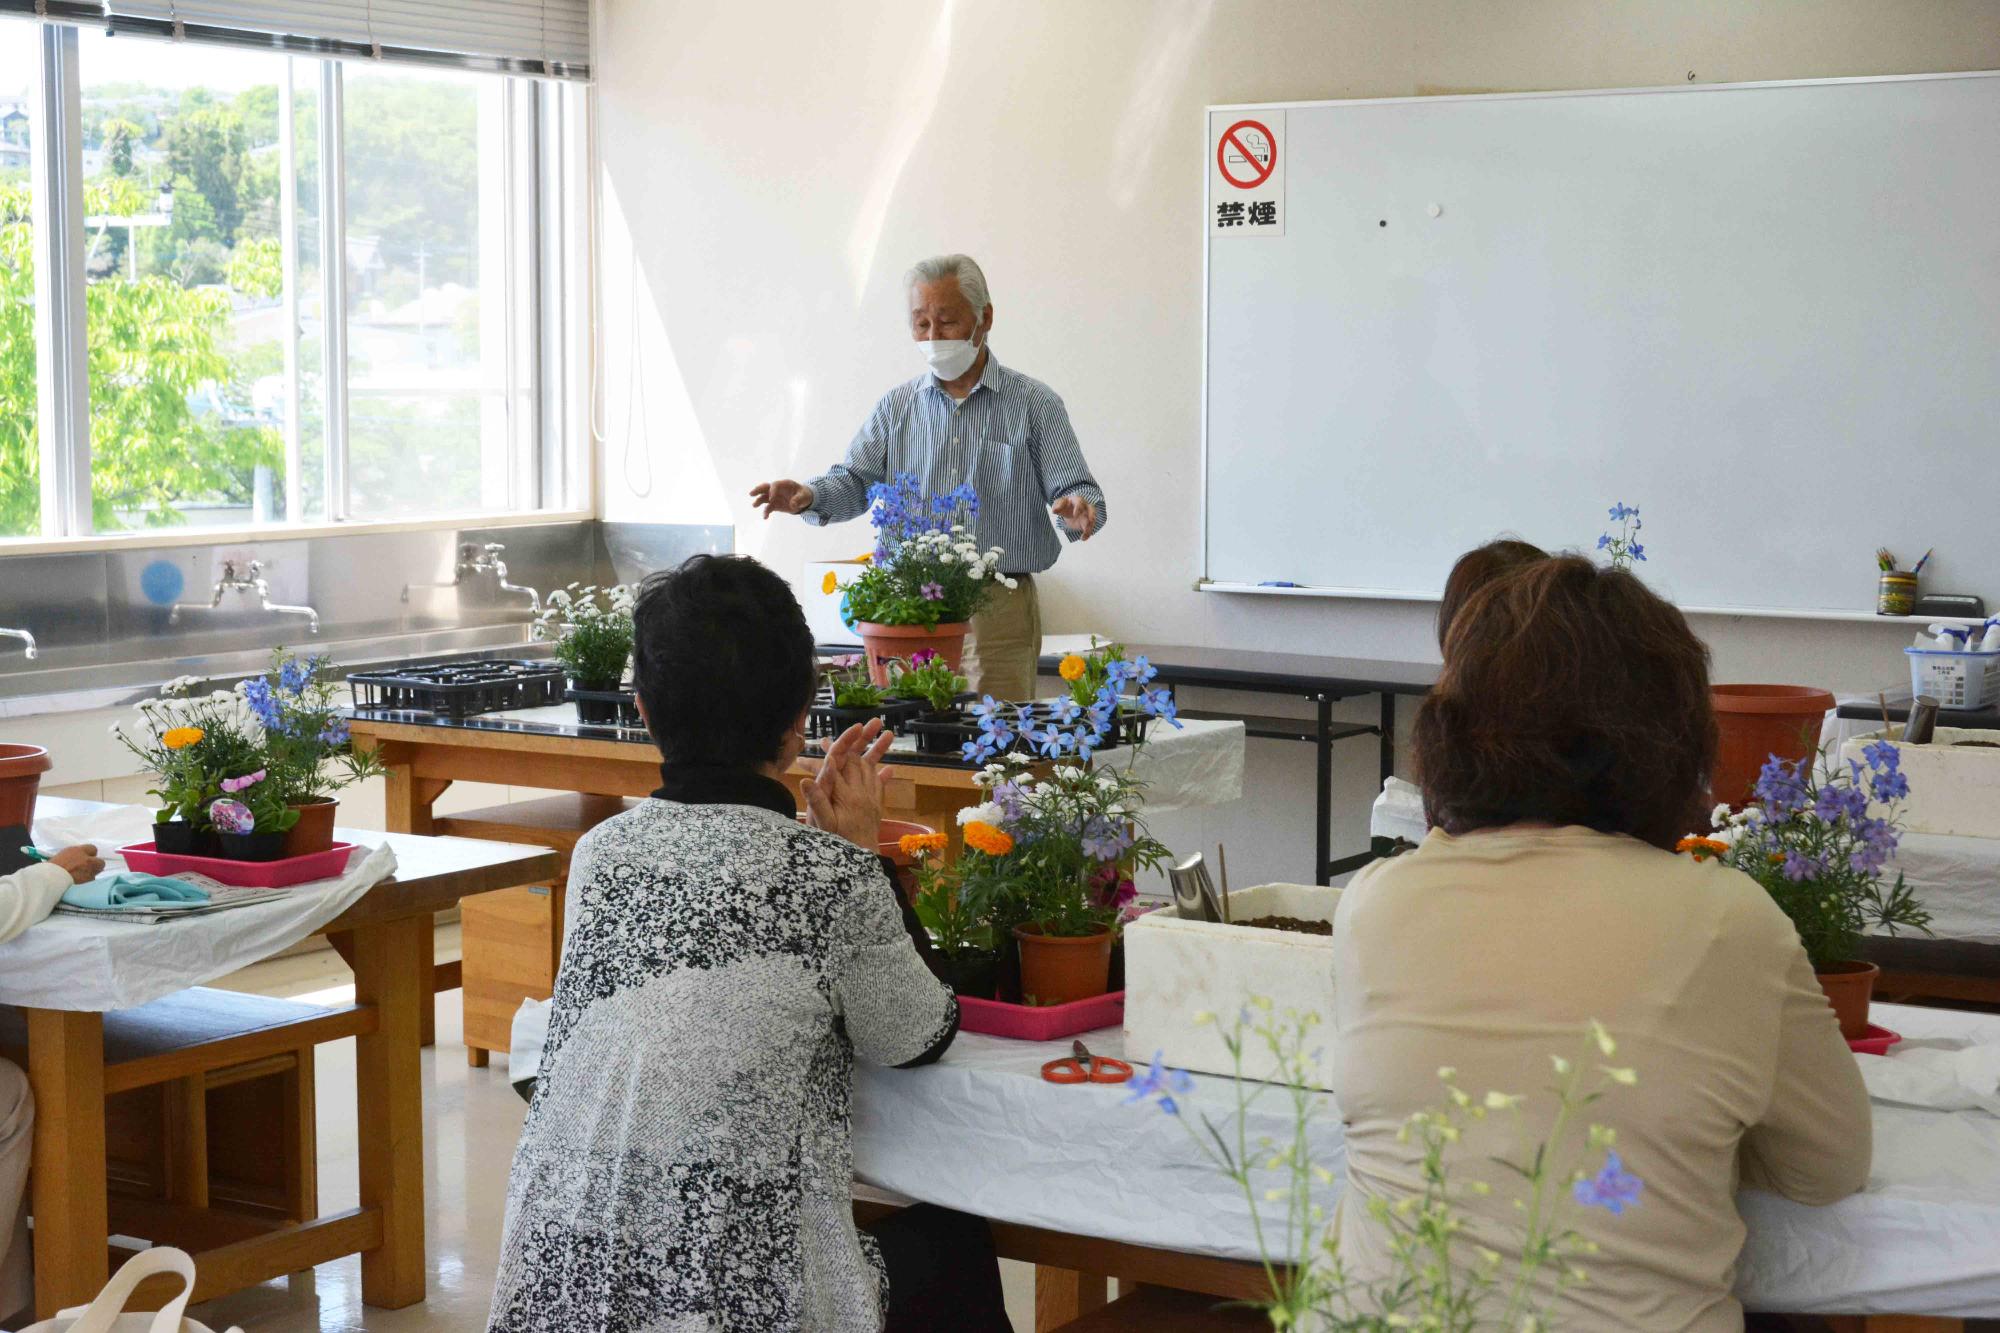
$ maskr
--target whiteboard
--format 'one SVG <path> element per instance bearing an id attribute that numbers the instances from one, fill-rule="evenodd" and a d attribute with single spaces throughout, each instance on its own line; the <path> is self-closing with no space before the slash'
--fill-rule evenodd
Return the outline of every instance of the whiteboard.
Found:
<path id="1" fill-rule="evenodd" d="M 1934 545 L 1924 587 L 2000 597 L 2000 75 L 1975 74 L 1611 91 L 1209 107 L 1207 145 L 1244 116 L 1277 115 L 1285 173 L 1282 234 L 1209 231 L 1205 242 L 1204 579 L 1217 588 L 1281 581 L 1351 595 L 1435 597 L 1458 554 L 1503 532 L 1553 547 L 1593 547 L 1614 501 L 1641 507 L 1648 583 L 1685 607 L 1842 614 L 1872 610 L 1877 546 L 1889 546 L 1907 567 Z"/>

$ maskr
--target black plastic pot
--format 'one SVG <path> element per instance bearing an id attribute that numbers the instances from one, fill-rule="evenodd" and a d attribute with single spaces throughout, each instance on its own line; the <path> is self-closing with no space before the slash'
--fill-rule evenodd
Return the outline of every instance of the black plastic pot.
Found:
<path id="1" fill-rule="evenodd" d="M 881 704 L 868 707 L 841 707 L 830 702 L 817 703 L 810 708 L 808 720 L 808 739 L 829 740 L 836 738 L 852 726 L 863 725 L 879 716 L 888 730 L 899 731 L 924 707 L 919 703 L 906 700 L 886 700 Z"/>
<path id="2" fill-rule="evenodd" d="M 212 857 L 220 854 L 217 834 L 211 828 L 199 827 L 184 820 L 159 821 L 153 825 L 155 849 L 160 853 L 174 855 Z"/>
<path id="3" fill-rule="evenodd" d="M 959 996 L 991 1000 L 996 998 L 999 980 L 1000 960 L 997 952 L 988 950 L 969 950 L 946 960 L 950 974 L 947 979 Z"/>
<path id="4" fill-rule="evenodd" d="M 588 689 L 573 684 L 565 692 L 565 698 L 574 703 L 580 723 L 587 725 L 614 726 L 641 726 L 634 692 L 618 688 Z"/>
<path id="5" fill-rule="evenodd" d="M 217 835 L 222 859 L 249 862 L 267 862 L 282 859 L 285 837 L 283 832 L 273 832 Z"/>

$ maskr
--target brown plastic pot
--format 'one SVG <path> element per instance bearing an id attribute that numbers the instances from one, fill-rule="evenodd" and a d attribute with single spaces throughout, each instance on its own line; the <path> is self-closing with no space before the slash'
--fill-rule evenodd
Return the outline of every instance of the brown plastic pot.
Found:
<path id="1" fill-rule="evenodd" d="M 852 626 L 861 639 L 871 682 L 886 688 L 890 683 L 889 664 L 897 660 L 908 661 L 915 653 L 926 650 L 939 654 L 954 673 L 961 668 L 965 638 L 969 631 L 969 622 L 947 622 L 934 627 L 890 625 L 858 621 Z"/>
<path id="2" fill-rule="evenodd" d="M 1788 761 L 1806 760 L 1817 752 L 1825 713 L 1836 705 L 1833 695 L 1822 688 L 1792 685 L 1718 684 L 1711 691 L 1719 732 L 1716 764 L 1710 781 L 1713 801 L 1739 807 L 1749 802 L 1760 770 L 1772 755 Z"/>
<path id="3" fill-rule="evenodd" d="M 1838 1020 L 1843 1039 L 1853 1040 L 1863 1037 L 1868 1029 L 1872 991 L 1881 969 L 1873 963 L 1851 961 L 1829 965 L 1828 969 L 1815 974 Z"/>
<path id="4" fill-rule="evenodd" d="M 1038 925 L 1015 926 L 1013 933 L 1019 944 L 1022 1000 L 1027 1004 L 1046 1007 L 1107 994 L 1111 950 L 1114 939 L 1109 927 L 1100 926 L 1090 935 L 1074 937 L 1044 934 Z"/>
<path id="5" fill-rule="evenodd" d="M 299 819 L 290 830 L 286 830 L 283 855 L 288 858 L 326 851 L 332 847 L 334 823 L 338 802 L 333 799 L 290 807 L 299 813 Z"/>
<path id="6" fill-rule="evenodd" d="M 0 827 L 31 825 L 37 799 L 41 775 L 53 766 L 46 748 L 29 744 L 0 743 Z"/>

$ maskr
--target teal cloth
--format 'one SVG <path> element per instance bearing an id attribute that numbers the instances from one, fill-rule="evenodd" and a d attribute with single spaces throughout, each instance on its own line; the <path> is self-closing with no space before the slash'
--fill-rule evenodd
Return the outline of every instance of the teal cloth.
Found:
<path id="1" fill-rule="evenodd" d="M 61 902 L 74 907 L 101 910 L 154 908 L 163 905 L 207 902 L 210 896 L 206 890 L 182 880 L 130 871 L 107 874 L 84 884 L 73 886 L 63 894 Z"/>

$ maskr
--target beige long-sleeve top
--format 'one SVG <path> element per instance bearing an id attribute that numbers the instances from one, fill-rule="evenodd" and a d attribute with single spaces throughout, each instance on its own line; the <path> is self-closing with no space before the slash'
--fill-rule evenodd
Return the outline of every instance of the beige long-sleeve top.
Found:
<path id="1" fill-rule="evenodd" d="M 0 943 L 7 941 L 47 917 L 63 894 L 75 883 L 69 873 L 57 865 L 39 863 L 0 877 Z"/>
<path id="2" fill-rule="evenodd" d="M 1585 1261 L 1589 1282 L 1564 1293 L 1552 1312 L 1559 1329 L 1740 1330 L 1743 1312 L 1730 1293 L 1745 1228 L 1733 1201 L 1739 1182 L 1811 1204 L 1833 1203 L 1865 1185 L 1873 1146 L 1867 1093 L 1792 926 L 1758 885 L 1740 872 L 1583 828 L 1493 830 L 1456 838 L 1434 830 L 1417 851 L 1366 869 L 1344 893 L 1334 924 L 1336 1096 L 1347 1124 L 1348 1186 L 1339 1217 L 1343 1259 L 1362 1282 L 1390 1274 L 1384 1234 L 1361 1204 L 1421 1192 L 1417 1148 L 1395 1139 L 1407 1116 L 1445 1101 L 1438 1070 L 1450 1065 L 1462 1090 L 1528 1095 L 1523 1117 L 1489 1116 L 1448 1157 L 1454 1182 L 1488 1181 L 1492 1195 L 1463 1201 L 1471 1242 L 1500 1251 L 1511 1275 L 1521 1240 L 1518 1180 L 1486 1159 L 1532 1149 L 1547 1133 L 1555 1112 L 1551 1055 L 1636 1069 L 1637 1087 L 1617 1087 L 1585 1115 L 1614 1129 L 1625 1168 L 1645 1181 L 1641 1201 L 1618 1216 L 1578 1208 L 1574 1221 L 1602 1250 Z M 1618 1040 L 1616 1059 L 1604 1062 L 1583 1034 L 1594 1017 Z M 1585 1160 L 1579 1128 L 1570 1160 L 1595 1170 L 1602 1156 Z"/>

